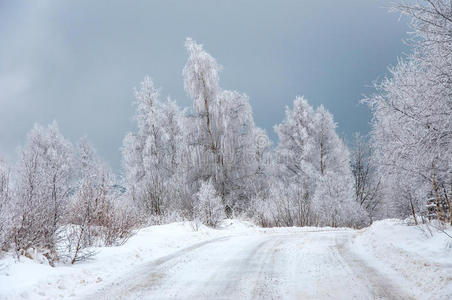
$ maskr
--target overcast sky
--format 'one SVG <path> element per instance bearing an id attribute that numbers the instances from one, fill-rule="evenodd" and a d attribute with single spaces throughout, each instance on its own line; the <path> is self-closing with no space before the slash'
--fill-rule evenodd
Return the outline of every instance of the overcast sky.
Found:
<path id="1" fill-rule="evenodd" d="M 103 157 L 118 171 L 121 159 L 119 150 L 125 133 L 136 128 L 133 119 L 133 87 L 137 86 L 145 75 L 150 75 L 165 98 L 168 94 L 182 106 L 191 106 L 190 102 L 183 89 L 182 71 L 186 58 L 184 42 L 187 36 L 203 44 L 205 48 L 223 67 L 219 82 L 223 88 L 238 90 L 249 95 L 257 125 L 266 129 L 274 141 L 273 125 L 283 120 L 285 105 L 291 105 L 296 95 L 304 95 L 314 107 L 322 104 L 335 115 L 339 133 L 349 138 L 355 130 L 366 134 L 369 130 L 370 115 L 366 106 L 358 104 L 363 94 L 371 93 L 370 85 L 376 79 L 384 76 L 388 66 L 395 63 L 407 49 L 401 41 L 407 37 L 407 21 L 387 12 L 388 1 L 370 0 L 218 1 L 60 1 L 12 1 L 0 0 L 0 155 L 15 160 L 18 146 L 23 144 L 27 133 L 36 121 L 45 125 L 55 119 L 64 135 L 74 142 L 86 134 Z"/>

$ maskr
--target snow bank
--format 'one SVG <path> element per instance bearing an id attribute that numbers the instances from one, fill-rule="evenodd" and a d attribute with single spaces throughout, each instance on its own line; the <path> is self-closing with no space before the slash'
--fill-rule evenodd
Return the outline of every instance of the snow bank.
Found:
<path id="1" fill-rule="evenodd" d="M 344 246 L 392 282 L 396 285 L 410 291 L 406 293 L 421 299 L 448 299 L 452 293 L 452 240 L 443 233 L 436 231 L 430 236 L 418 226 L 408 226 L 405 222 L 394 220 L 378 221 L 368 228 L 360 230 L 341 228 L 292 227 L 288 228 L 259 228 L 249 222 L 237 220 L 224 220 L 216 230 L 202 225 L 195 232 L 190 222 L 175 223 L 144 228 L 140 230 L 124 246 L 105 248 L 96 248 L 98 254 L 88 261 L 81 262 L 74 265 L 61 264 L 53 267 L 22 256 L 19 263 L 12 255 L 0 259 L 0 299 L 38 299 L 77 298 L 99 289 L 103 284 L 113 281 L 145 264 L 178 252 L 179 250 L 215 239 L 231 236 L 251 236 L 311 232 L 302 243 L 312 243 L 309 237 L 316 233 L 336 236 L 339 241 L 345 237 L 348 241 Z M 321 251 L 335 251 L 334 244 L 330 247 Z M 333 270 L 319 270 L 321 276 Z M 306 263 L 318 263 L 309 260 L 308 254 Z M 283 260 L 291 261 L 290 255 Z M 452 235 L 450 227 L 447 232 Z M 298 235 L 302 240 L 304 235 Z"/>
<path id="2" fill-rule="evenodd" d="M 233 220 L 225 220 L 220 225 L 218 230 L 201 225 L 197 231 L 193 231 L 190 222 L 173 223 L 165 225 L 153 226 L 141 229 L 124 245 L 117 247 L 94 248 L 98 253 L 92 259 L 72 265 L 62 264 L 53 267 L 22 256 L 19 263 L 11 254 L 0 260 L 0 299 L 53 299 L 79 296 L 97 287 L 104 282 L 112 280 L 117 276 L 130 271 L 136 266 L 162 257 L 189 246 L 212 239 L 233 235 L 256 232 L 255 226 L 250 223 Z"/>
<path id="3" fill-rule="evenodd" d="M 351 250 L 363 257 L 366 261 L 371 262 L 373 267 L 401 286 L 405 287 L 422 299 L 450 299 L 452 295 L 452 239 L 444 233 L 434 229 L 429 233 L 425 225 L 409 226 L 407 222 L 393 219 L 389 219 L 376 222 L 368 228 L 357 231 L 356 237 L 350 246 Z M 449 226 L 446 232 L 452 236 L 452 230 Z"/>

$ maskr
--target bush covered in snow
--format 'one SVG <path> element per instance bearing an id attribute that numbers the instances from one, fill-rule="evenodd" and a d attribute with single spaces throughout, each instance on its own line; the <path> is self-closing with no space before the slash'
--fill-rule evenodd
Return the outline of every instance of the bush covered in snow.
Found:
<path id="1" fill-rule="evenodd" d="M 196 195 L 196 199 L 194 203 L 193 212 L 193 218 L 195 222 L 199 220 L 202 223 L 209 226 L 216 227 L 221 220 L 225 218 L 224 207 L 221 202 L 221 198 L 217 194 L 213 185 L 211 181 L 207 181 L 202 183 L 198 193 Z"/>

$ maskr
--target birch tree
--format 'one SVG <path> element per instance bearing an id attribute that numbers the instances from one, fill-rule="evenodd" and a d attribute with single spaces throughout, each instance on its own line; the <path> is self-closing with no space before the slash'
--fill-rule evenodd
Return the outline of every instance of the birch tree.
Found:
<path id="1" fill-rule="evenodd" d="M 186 44 L 188 59 L 183 71 L 185 91 L 193 99 L 193 113 L 190 137 L 192 152 L 195 156 L 192 160 L 194 164 L 191 174 L 191 180 L 197 187 L 202 181 L 211 180 L 219 194 L 225 207 L 232 207 L 241 210 L 250 199 L 249 188 L 249 183 L 254 175 L 257 167 L 256 162 L 254 137 L 255 127 L 251 107 L 247 96 L 238 92 L 222 90 L 219 85 L 219 72 L 221 68 L 213 57 L 204 50 L 202 45 L 198 44 L 191 39 L 187 39 Z"/>
<path id="2" fill-rule="evenodd" d="M 142 83 L 140 89 L 136 90 L 136 106 L 137 110 L 135 118 L 138 125 L 138 132 L 128 134 L 125 138 L 123 144 L 123 163 L 128 191 L 132 198 L 146 215 L 162 215 L 171 205 L 170 201 L 176 201 L 169 196 L 174 195 L 172 183 L 177 172 L 182 170 L 181 161 L 184 148 L 184 138 L 182 124 L 182 113 L 174 101 L 169 100 L 163 104 L 159 99 L 159 93 L 150 78 L 146 77 Z"/>
<path id="3" fill-rule="evenodd" d="M 64 138 L 58 129 L 58 125 L 54 122 L 46 128 L 36 124 L 28 135 L 26 145 L 22 148 L 20 160 L 17 169 L 17 181 L 15 185 L 16 190 L 14 208 L 15 223 L 13 228 L 14 244 L 16 252 L 26 251 L 30 248 L 41 249 L 50 262 L 58 258 L 56 246 L 59 238 L 58 229 L 66 210 L 71 188 L 70 184 L 73 178 L 73 148 L 69 141 Z"/>
<path id="4" fill-rule="evenodd" d="M 362 225 L 366 215 L 365 211 L 354 201 L 353 188 L 353 180 L 350 163 L 349 151 L 343 140 L 339 138 L 335 130 L 336 125 L 331 114 L 322 105 L 315 111 L 314 124 L 314 147 L 316 155 L 314 166 L 320 175 L 319 182 L 316 189 L 314 202 L 316 207 L 319 224 L 324 225 L 337 226 L 342 225 L 353 226 Z"/>
<path id="5" fill-rule="evenodd" d="M 287 107 L 285 119 L 282 123 L 274 127 L 279 139 L 279 143 L 276 149 L 276 157 L 279 168 L 278 176 L 285 185 L 283 189 L 288 190 L 292 193 L 291 198 L 297 202 L 287 206 L 297 206 L 300 212 L 297 215 L 304 218 L 297 221 L 298 225 L 312 224 L 313 220 L 312 211 L 312 203 L 314 194 L 317 187 L 317 180 L 320 175 L 314 163 L 315 154 L 315 139 L 314 110 L 303 97 L 296 97 L 293 104 L 293 110 Z M 279 189 L 277 184 L 273 189 Z M 280 189 L 283 187 L 279 184 Z"/>

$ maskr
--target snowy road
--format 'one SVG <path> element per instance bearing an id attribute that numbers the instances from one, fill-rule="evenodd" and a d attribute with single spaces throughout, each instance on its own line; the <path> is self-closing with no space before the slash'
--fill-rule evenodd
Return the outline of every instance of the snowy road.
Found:
<path id="1" fill-rule="evenodd" d="M 354 233 L 349 230 L 323 231 L 277 234 L 268 234 L 237 236 L 216 239 L 189 247 L 140 267 L 114 281 L 106 284 L 88 298 L 101 299 L 411 299 L 405 293 L 364 260 L 348 249 Z"/>

